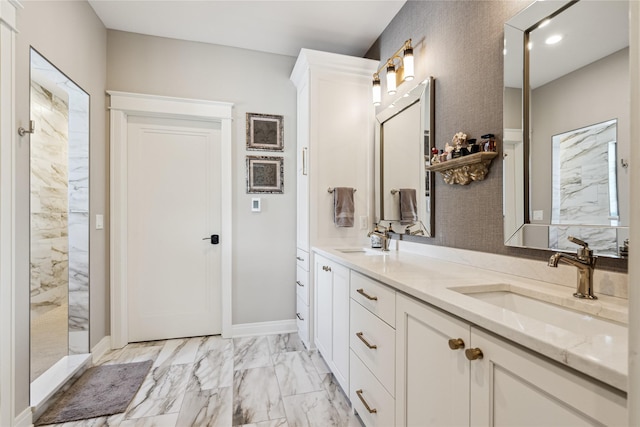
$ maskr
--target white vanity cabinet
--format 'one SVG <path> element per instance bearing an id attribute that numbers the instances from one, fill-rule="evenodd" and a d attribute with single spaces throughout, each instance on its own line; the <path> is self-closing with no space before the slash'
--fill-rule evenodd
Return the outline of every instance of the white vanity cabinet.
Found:
<path id="1" fill-rule="evenodd" d="M 398 296 L 396 324 L 397 347 L 396 358 L 396 426 L 459 425 L 560 425 L 564 426 L 591 425 L 621 426 L 626 424 L 626 397 L 623 393 L 586 377 L 484 331 L 442 311 L 406 296 Z"/>
<path id="2" fill-rule="evenodd" d="M 353 407 L 367 427 L 378 426 L 390 426 L 395 424 L 395 368 L 396 338 L 395 321 L 396 291 L 370 278 L 351 270 L 350 332 L 351 372 L 349 396 Z"/>
<path id="3" fill-rule="evenodd" d="M 315 342 L 318 350 L 333 373 L 338 382 L 345 392 L 349 389 L 349 310 L 350 270 L 343 266 L 316 254 L 315 259 L 315 299 L 316 303 Z"/>
<path id="4" fill-rule="evenodd" d="M 470 328 L 468 324 L 423 303 L 403 295 L 398 295 L 396 310 L 396 426 L 437 426 L 450 425 L 461 426 L 469 424 L 469 385 L 470 365 L 464 353 L 470 342 Z"/>
<path id="5" fill-rule="evenodd" d="M 475 327 L 471 327 L 471 349 L 479 349 L 483 354 L 483 358 L 470 361 L 471 380 L 470 385 L 470 425 L 475 426 L 500 425 L 520 425 L 531 424 L 551 426 L 627 426 L 626 394 L 597 382 L 524 349 Z"/>
<path id="6" fill-rule="evenodd" d="M 297 90 L 297 132 L 296 136 L 297 156 L 297 242 L 298 256 L 309 256 L 312 246 L 325 245 L 342 246 L 355 245 L 362 246 L 366 241 L 366 234 L 373 211 L 373 202 L 370 196 L 373 184 L 373 150 L 375 115 L 371 99 L 371 80 L 379 61 L 306 49 L 302 49 L 290 77 Z M 356 189 L 354 227 L 336 227 L 333 220 L 333 194 L 327 191 L 336 187 L 352 187 Z M 298 321 L 300 337 L 308 348 L 313 348 L 314 314 L 314 263 L 311 263 L 307 278 L 309 300 L 306 307 L 298 307 L 298 313 L 306 310 L 309 314 L 309 320 Z M 303 305 L 304 298 L 300 298 L 298 303 Z"/>

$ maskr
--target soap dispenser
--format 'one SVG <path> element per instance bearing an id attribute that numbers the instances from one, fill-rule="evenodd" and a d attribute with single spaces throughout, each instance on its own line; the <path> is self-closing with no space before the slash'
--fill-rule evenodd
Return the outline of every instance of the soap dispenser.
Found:
<path id="1" fill-rule="evenodd" d="M 377 249 L 381 249 L 382 247 L 382 239 L 379 235 L 380 231 L 378 227 L 378 223 L 376 223 L 373 232 L 370 237 L 371 239 L 371 248 Z"/>

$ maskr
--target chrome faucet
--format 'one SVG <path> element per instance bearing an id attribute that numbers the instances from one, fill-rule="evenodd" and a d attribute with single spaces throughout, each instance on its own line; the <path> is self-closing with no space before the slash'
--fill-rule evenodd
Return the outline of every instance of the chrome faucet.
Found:
<path id="1" fill-rule="evenodd" d="M 559 252 L 552 255 L 549 260 L 548 267 L 557 267 L 559 261 L 563 261 L 578 268 L 577 285 L 577 289 L 573 296 L 577 298 L 594 299 L 598 299 L 593 293 L 593 275 L 597 257 L 593 255 L 593 250 L 589 249 L 587 243 L 570 235 L 567 239 L 575 244 L 580 245 L 575 256 Z"/>
<path id="2" fill-rule="evenodd" d="M 391 227 L 387 228 L 377 223 L 375 229 L 368 233 L 368 237 L 371 237 L 373 234 L 381 238 L 382 244 L 381 251 L 389 251 L 389 231 Z M 380 229 L 381 228 L 384 230 L 380 231 Z"/>

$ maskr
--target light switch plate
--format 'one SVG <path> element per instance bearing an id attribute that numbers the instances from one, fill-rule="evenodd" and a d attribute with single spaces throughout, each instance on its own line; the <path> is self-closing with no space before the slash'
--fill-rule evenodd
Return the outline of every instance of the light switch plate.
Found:
<path id="1" fill-rule="evenodd" d="M 533 220 L 537 220 L 540 221 L 544 219 L 543 216 L 543 210 L 534 210 L 533 213 Z"/>
<path id="2" fill-rule="evenodd" d="M 102 214 L 96 214 L 96 225 L 95 223 L 96 230 L 100 230 L 104 229 L 104 218 Z"/>
<path id="3" fill-rule="evenodd" d="M 368 228 L 368 217 L 366 216 L 361 216 L 359 217 L 360 223 L 360 230 L 367 230 Z"/>

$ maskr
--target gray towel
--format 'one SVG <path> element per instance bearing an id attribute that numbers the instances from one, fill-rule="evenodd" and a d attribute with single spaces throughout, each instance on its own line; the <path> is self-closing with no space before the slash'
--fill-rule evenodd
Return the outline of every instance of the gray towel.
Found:
<path id="1" fill-rule="evenodd" d="M 337 187 L 333 189 L 334 199 L 334 222 L 337 227 L 354 227 L 354 189 L 349 187 Z"/>
<path id="2" fill-rule="evenodd" d="M 417 206 L 416 189 L 399 189 L 400 217 L 401 224 L 408 224 L 416 222 L 418 219 L 417 210 Z"/>

